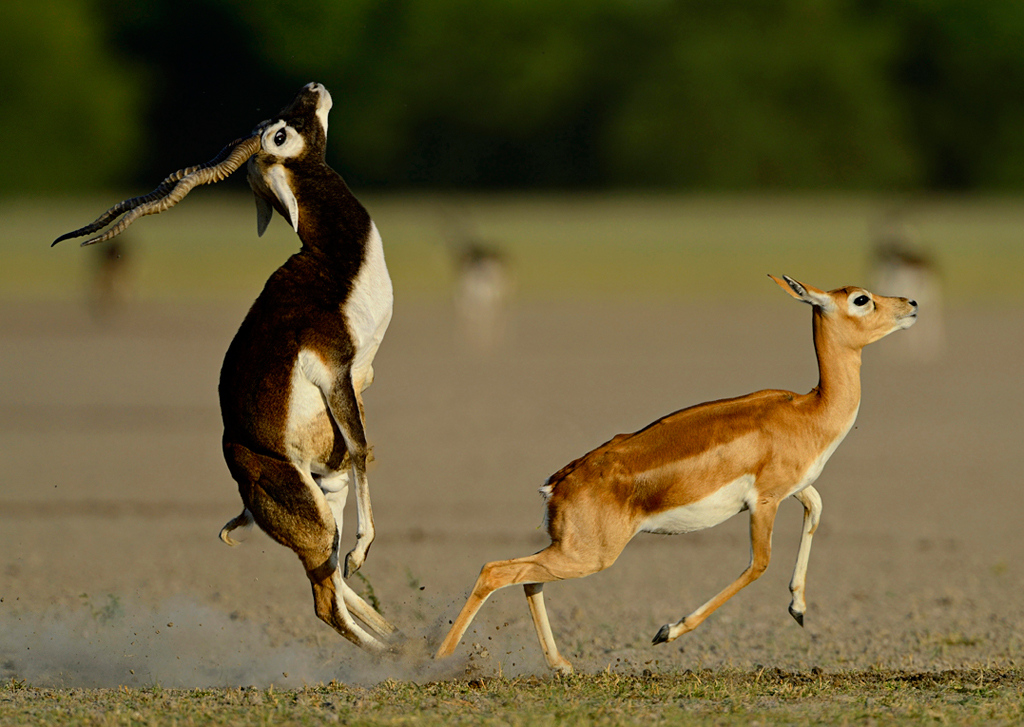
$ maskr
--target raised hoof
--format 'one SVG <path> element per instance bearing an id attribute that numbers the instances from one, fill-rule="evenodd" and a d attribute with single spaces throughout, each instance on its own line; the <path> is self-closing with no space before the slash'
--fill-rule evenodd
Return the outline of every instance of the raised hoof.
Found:
<path id="1" fill-rule="evenodd" d="M 669 639 L 669 636 L 671 628 L 669 624 L 666 624 L 661 627 L 656 635 L 652 640 L 652 644 L 668 643 Z"/>
<path id="2" fill-rule="evenodd" d="M 804 613 L 796 611 L 791 605 L 788 609 L 791 616 L 795 619 L 798 624 L 802 627 L 804 626 Z"/>
<path id="3" fill-rule="evenodd" d="M 357 572 L 361 566 L 361 562 L 357 564 L 351 552 L 346 557 L 344 568 L 344 577 L 346 580 Z"/>

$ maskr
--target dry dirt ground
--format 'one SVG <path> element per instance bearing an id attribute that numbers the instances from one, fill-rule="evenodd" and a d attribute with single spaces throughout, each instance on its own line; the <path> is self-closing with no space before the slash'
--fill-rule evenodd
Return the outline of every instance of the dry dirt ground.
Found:
<path id="1" fill-rule="evenodd" d="M 817 382 L 808 309 L 780 293 L 764 303 L 631 305 L 560 303 L 523 305 L 512 312 L 505 344 L 485 355 L 462 342 L 448 305 L 401 300 L 375 366 L 376 382 L 366 395 L 368 430 L 377 456 L 369 477 L 378 535 L 364 570 L 385 613 L 409 638 L 403 655 L 377 660 L 359 652 L 315 618 L 307 580 L 294 555 L 256 531 L 237 549 L 221 544 L 216 532 L 241 506 L 221 456 L 216 387 L 221 358 L 244 312 L 242 305 L 138 305 L 101 322 L 71 303 L 0 305 L 0 678 L 17 677 L 36 685 L 291 686 L 332 680 L 371 685 L 388 677 L 425 680 L 451 676 L 546 673 L 521 588 L 493 595 L 454 659 L 439 664 L 428 659 L 485 561 L 526 554 L 544 547 L 538 486 L 560 466 L 620 432 L 636 430 L 661 415 L 698 402 L 768 388 L 808 390 Z M 805 629 L 788 616 L 788 584 L 799 536 L 801 509 L 795 501 L 782 506 L 775 533 L 773 563 L 763 578 L 736 596 L 695 632 L 657 648 L 649 643 L 661 624 L 679 619 L 734 578 L 748 563 L 747 515 L 688 537 L 639 536 L 611 569 L 583 580 L 549 585 L 545 591 L 556 639 L 580 671 L 664 671 L 716 667 L 842 670 L 881 667 L 917 670 L 1020 664 L 1024 645 L 1021 417 L 1024 310 L 982 306 L 952 310 L 948 322 L 949 349 L 940 361 L 924 364 L 901 357 L 896 335 L 866 350 L 859 421 L 817 482 L 825 507 L 811 560 Z M 343 545 L 351 548 L 355 520 L 348 521 Z"/>

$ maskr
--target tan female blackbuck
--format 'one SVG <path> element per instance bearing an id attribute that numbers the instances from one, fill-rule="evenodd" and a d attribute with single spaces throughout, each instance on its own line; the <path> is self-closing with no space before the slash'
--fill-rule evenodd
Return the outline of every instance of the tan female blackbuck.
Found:
<path id="1" fill-rule="evenodd" d="M 590 575 L 612 565 L 628 542 L 639 532 L 675 534 L 713 527 L 741 511 L 749 509 L 752 556 L 749 566 L 733 583 L 677 623 L 663 625 L 652 642 L 670 642 L 700 625 L 717 608 L 764 572 L 769 563 L 773 525 L 779 505 L 786 497 L 795 497 L 804 507 L 803 529 L 792 582 L 790 613 L 803 625 L 805 579 L 812 538 L 820 517 L 821 499 L 812 484 L 852 426 L 859 410 L 861 353 L 863 346 L 916 322 L 917 304 L 910 299 L 878 296 L 855 286 L 825 292 L 787 277 L 783 280 L 770 276 L 792 296 L 813 306 L 813 333 L 820 374 L 819 385 L 806 395 L 770 389 L 738 398 L 705 403 L 670 414 L 635 433 L 620 435 L 554 473 L 540 490 L 546 501 L 546 525 L 552 544 L 535 555 L 485 564 L 467 601 L 435 655 L 439 659 L 452 654 L 484 601 L 497 589 L 523 583 L 539 641 L 550 668 L 571 672 L 571 664 L 558 652 L 543 603 L 543 583 Z"/>
<path id="2" fill-rule="evenodd" d="M 229 346 L 221 371 L 219 390 L 224 429 L 223 448 L 228 467 L 236 482 L 245 509 L 221 530 L 221 539 L 233 546 L 232 530 L 256 523 L 271 537 L 296 552 L 311 582 L 316 615 L 348 639 L 368 649 L 384 649 L 382 643 L 354 622 L 353 613 L 380 637 L 393 633 L 396 629 L 346 585 L 338 558 L 343 513 L 350 482 L 354 481 L 358 514 L 356 544 L 344 562 L 344 577 L 360 567 L 375 536 L 366 473 L 368 450 L 364 426 L 362 392 L 373 380 L 372 362 L 392 316 L 392 288 L 377 227 L 342 179 L 324 160 L 331 96 L 322 85 L 311 82 L 275 117 L 259 124 L 249 136 L 229 144 L 213 161 L 171 174 L 153 193 L 118 203 L 95 221 L 56 240 L 94 234 L 120 217 L 108 231 L 84 242 L 89 245 L 114 237 L 140 216 L 162 212 L 180 202 L 195 186 L 220 181 L 247 162 L 248 180 L 256 196 L 258 234 L 262 235 L 276 209 L 297 233 L 303 245 L 269 279 Z"/>

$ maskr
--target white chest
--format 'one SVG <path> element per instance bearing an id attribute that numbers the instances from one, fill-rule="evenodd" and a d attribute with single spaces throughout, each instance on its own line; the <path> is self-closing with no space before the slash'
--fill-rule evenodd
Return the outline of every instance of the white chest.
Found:
<path id="1" fill-rule="evenodd" d="M 859 409 L 859 405 L 849 422 L 843 430 L 809 466 L 802 477 L 791 490 L 787 493 L 787 497 L 798 493 L 815 482 L 822 472 L 825 465 L 835 451 L 845 438 L 855 422 Z"/>
<path id="2" fill-rule="evenodd" d="M 755 478 L 752 473 L 736 479 L 696 502 L 661 512 L 646 519 L 639 527 L 639 531 L 664 534 L 678 534 L 696 531 L 712 527 L 731 517 L 744 509 L 752 506 L 756 497 Z"/>
<path id="3" fill-rule="evenodd" d="M 358 374 L 365 373 L 369 368 L 391 320 L 393 305 L 393 289 L 384 258 L 382 241 L 375 225 L 371 223 L 366 255 L 361 269 L 353 283 L 352 290 L 342 310 L 355 345 L 356 354 L 353 363 L 353 378 L 359 380 Z"/>

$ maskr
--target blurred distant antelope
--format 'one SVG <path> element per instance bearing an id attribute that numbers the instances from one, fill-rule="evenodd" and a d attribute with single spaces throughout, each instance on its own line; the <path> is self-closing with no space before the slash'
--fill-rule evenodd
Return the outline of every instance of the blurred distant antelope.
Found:
<path id="1" fill-rule="evenodd" d="M 894 355 L 910 361 L 929 362 L 939 359 L 945 348 L 945 331 L 943 309 L 943 288 L 941 270 L 935 258 L 921 242 L 916 229 L 895 215 L 889 215 L 876 224 L 872 234 L 873 244 L 871 264 L 872 272 L 872 284 L 876 290 L 902 292 L 913 297 L 929 311 L 928 318 L 890 349 Z"/>
<path id="2" fill-rule="evenodd" d="M 457 319 L 464 339 L 479 351 L 491 351 L 501 342 L 504 335 L 506 310 L 513 287 L 513 278 L 508 259 L 499 246 L 484 240 L 469 228 L 465 220 L 449 214 L 446 221 L 449 252 L 454 264 L 456 277 L 453 298 Z"/>
<path id="3" fill-rule="evenodd" d="M 343 578 L 338 558 L 343 510 L 351 478 L 355 484 L 358 519 L 356 545 L 344 561 L 345 578 L 360 567 L 375 536 L 366 473 L 368 449 L 364 428 L 362 392 L 373 381 L 372 361 L 391 319 L 393 295 L 380 237 L 371 217 L 324 158 L 331 98 L 324 86 L 311 82 L 277 116 L 258 125 L 250 136 L 228 145 L 212 162 L 173 173 L 152 193 L 116 204 L 96 221 L 57 240 L 93 234 L 124 214 L 110 230 L 82 244 L 92 244 L 114 237 L 140 216 L 161 212 L 175 205 L 196 185 L 220 181 L 247 162 L 248 179 L 256 198 L 259 235 L 263 234 L 275 209 L 297 232 L 303 246 L 270 277 L 230 345 L 221 372 L 219 391 L 224 425 L 223 448 L 228 467 L 237 482 L 245 510 L 221 531 L 223 541 L 232 545 L 231 530 L 256 522 L 269 536 L 296 551 L 312 584 L 316 614 L 349 640 L 376 651 L 384 645 L 353 621 L 350 611 L 381 637 L 396 629 L 350 589 Z"/>
<path id="4" fill-rule="evenodd" d="M 680 621 L 662 626 L 652 642 L 667 643 L 696 628 L 717 608 L 764 572 L 769 564 L 773 524 L 781 501 L 793 495 L 804 507 L 803 530 L 791 585 L 790 614 L 803 625 L 805 580 L 812 539 L 821 514 L 821 499 L 812 484 L 853 425 L 859 409 L 861 350 L 866 345 L 916 322 L 917 305 L 914 300 L 878 296 L 858 287 L 846 287 L 827 292 L 788 278 L 771 278 L 792 296 L 813 306 L 813 333 L 820 374 L 819 385 L 806 395 L 769 389 L 738 398 L 708 402 L 669 415 L 632 434 L 621 434 L 552 475 L 540 490 L 546 500 L 546 525 L 552 544 L 535 555 L 485 564 L 467 602 L 436 653 L 437 659 L 452 655 L 480 607 L 496 589 L 523 583 L 541 647 L 550 668 L 571 672 L 571 664 L 558 652 L 548 620 L 542 594 L 543 583 L 589 575 L 610 567 L 637 532 L 684 533 L 712 527 L 743 510 L 750 510 L 751 563 L 736 581 Z"/>

